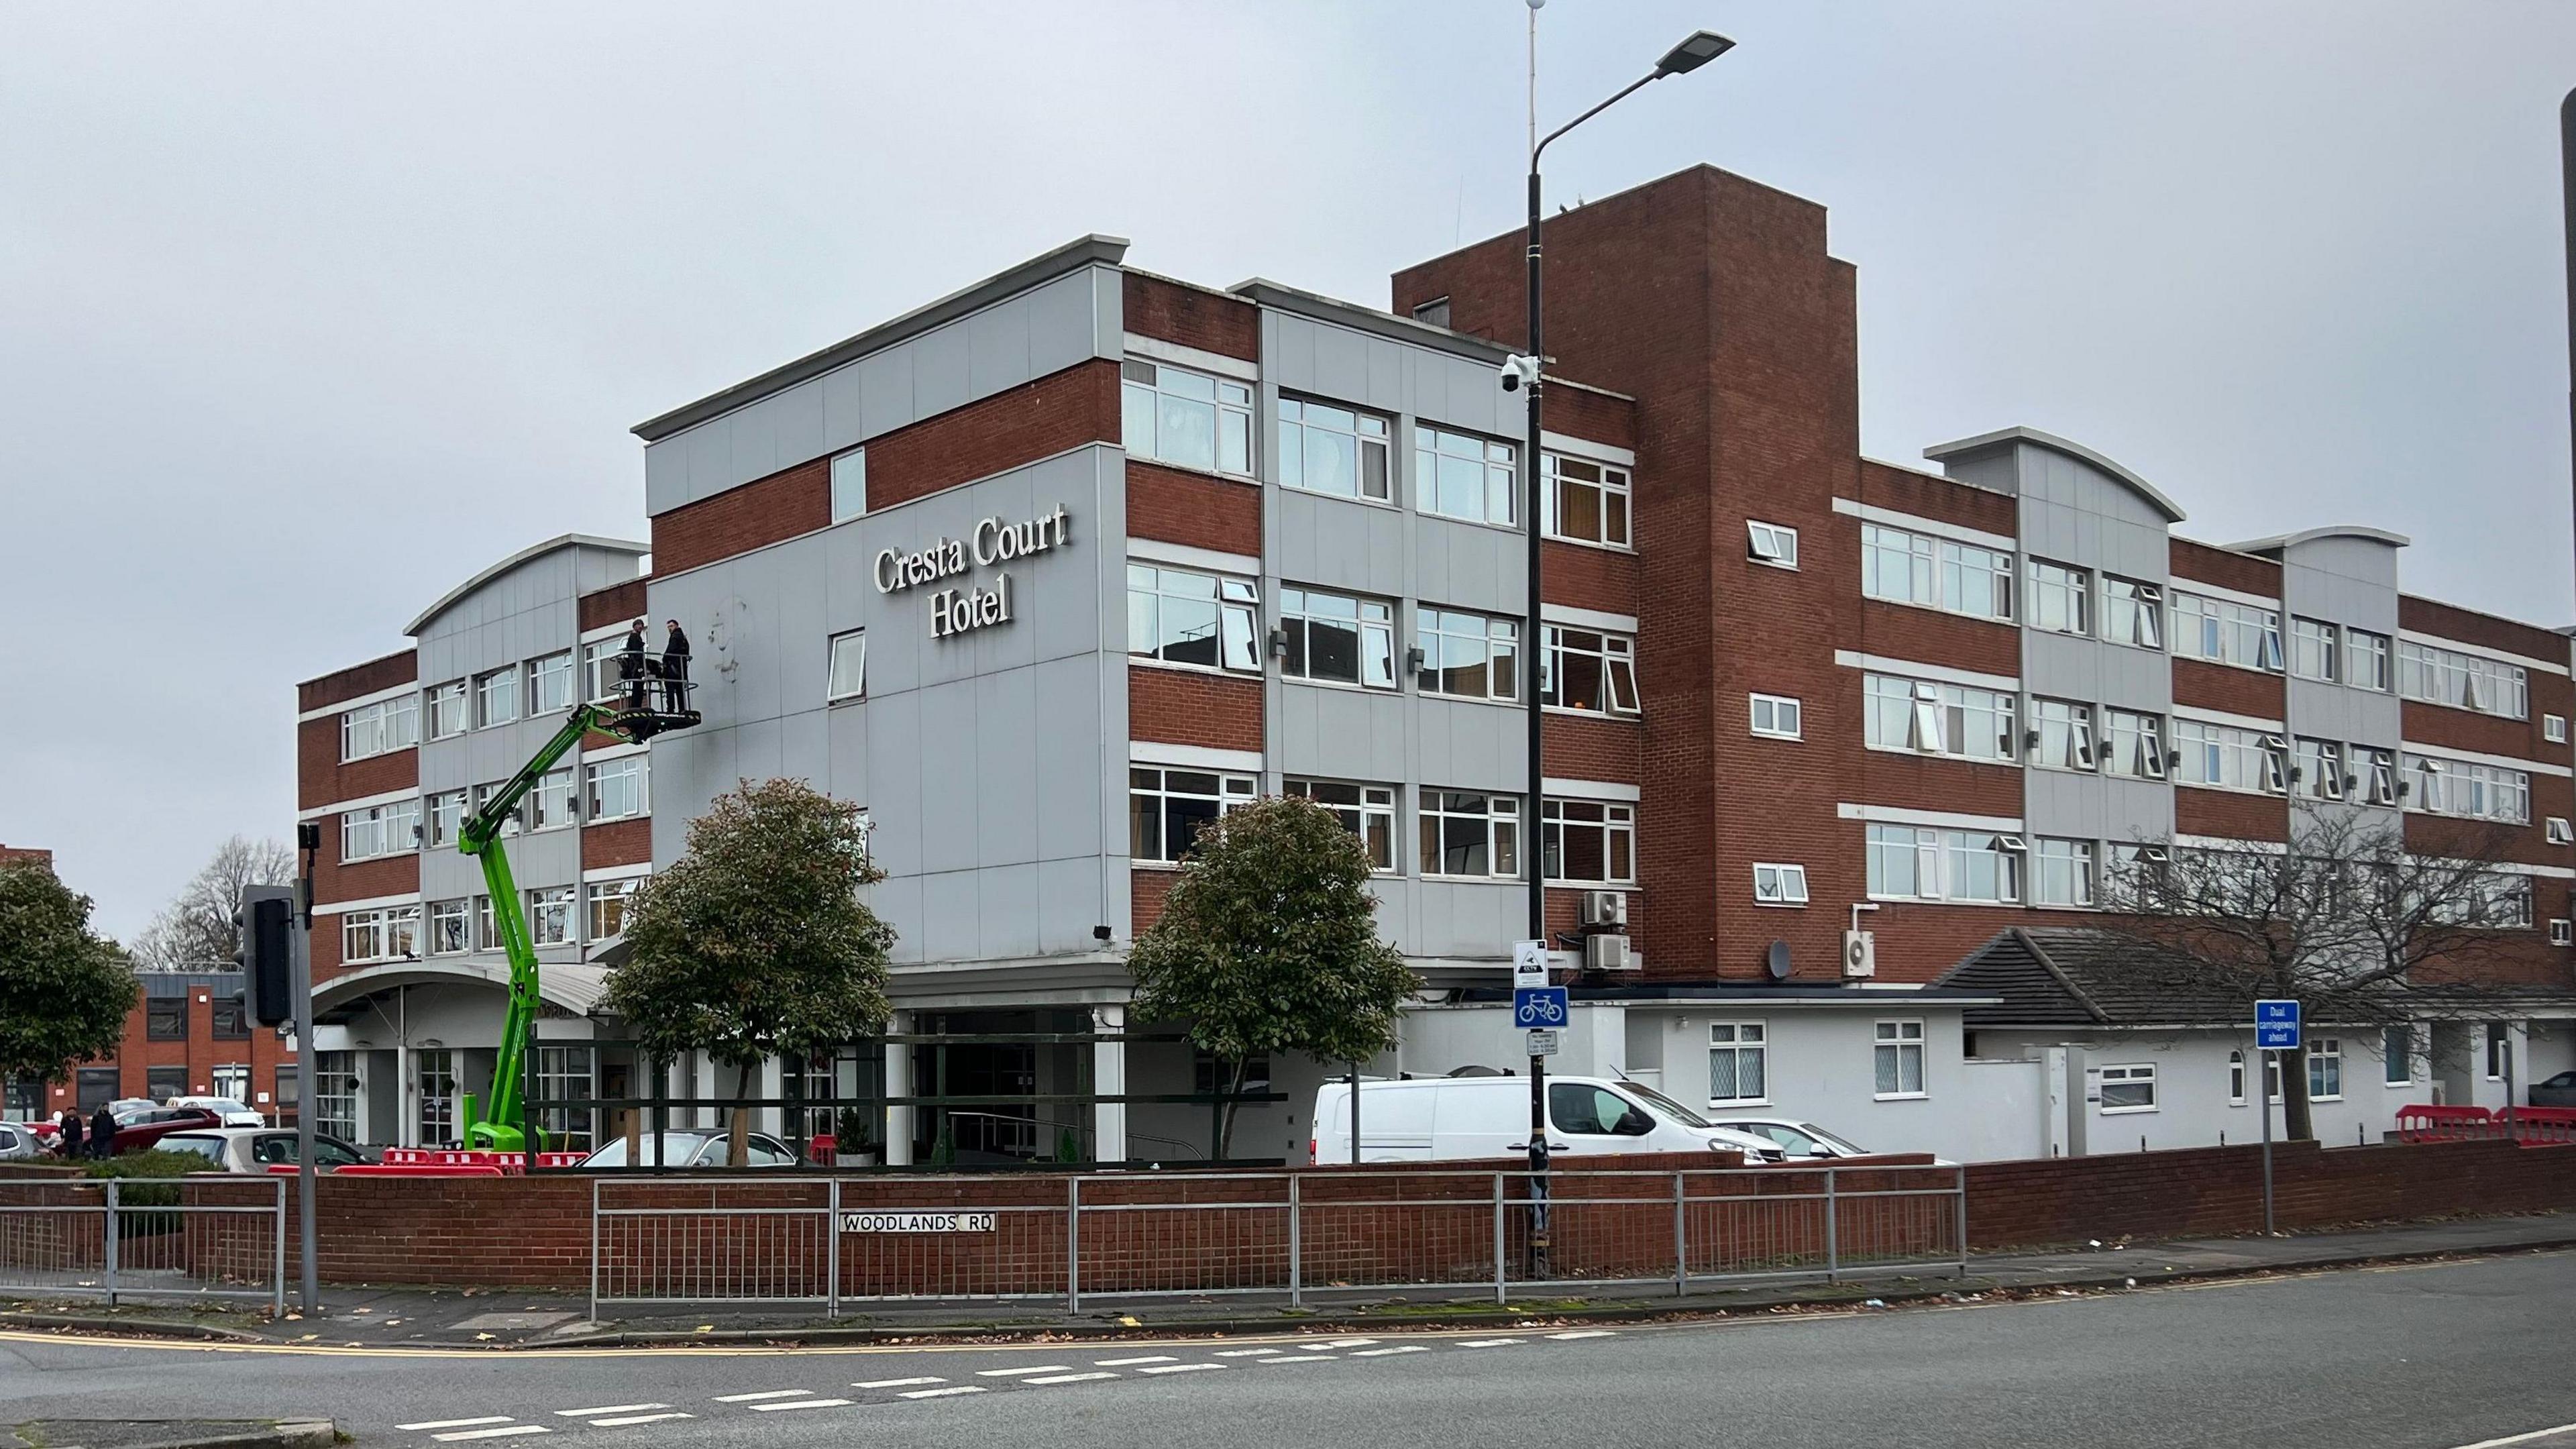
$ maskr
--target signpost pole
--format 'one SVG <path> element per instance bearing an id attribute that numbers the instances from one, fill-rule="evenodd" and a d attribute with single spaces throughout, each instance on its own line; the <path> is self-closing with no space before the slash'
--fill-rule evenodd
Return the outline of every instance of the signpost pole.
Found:
<path id="1" fill-rule="evenodd" d="M 315 1119 L 319 1106 L 319 1054 L 316 1050 L 309 939 L 312 926 L 314 898 L 314 863 L 320 844 L 319 822 L 302 822 L 297 831 L 302 864 L 295 885 L 294 928 L 290 933 L 292 1000 L 298 1072 L 297 1165 L 298 1228 L 301 1248 L 300 1298 L 305 1316 L 318 1316 L 318 1271 L 316 1234 Z"/>
<path id="2" fill-rule="evenodd" d="M 2274 1074 L 2276 1054 L 2268 1049 L 2260 1049 L 2258 1071 L 2260 1078 L 2256 1088 L 2261 1119 L 2262 1173 L 2264 1212 L 2264 1232 L 2267 1237 L 2274 1234 L 2273 1143 L 2270 1084 Z"/>
<path id="3" fill-rule="evenodd" d="M 2260 1081 L 2257 1085 L 2262 1133 L 2262 1165 L 2265 1235 L 2275 1233 L 2275 1217 L 2271 1103 L 2272 1084 L 2280 1065 L 2279 1052 L 2301 1047 L 2303 1026 L 2300 1003 L 2289 999 L 2256 1000 L 2254 1025 Z"/>
<path id="4" fill-rule="evenodd" d="M 1530 1041 L 1530 1133 L 1527 1145 L 1530 1180 L 1530 1239 L 1531 1277 L 1544 1280 L 1548 1273 L 1549 1239 L 1548 1175 L 1549 1163 L 1545 1110 L 1545 1058 L 1537 1049 L 1539 1041 Z M 1539 1024 L 1528 1016 L 1532 997 L 1553 994 L 1558 1002 L 1557 1018 L 1548 1025 L 1563 1025 L 1563 990 L 1548 987 L 1549 972 L 1544 938 L 1514 943 L 1514 1026 L 1524 1028 Z"/>

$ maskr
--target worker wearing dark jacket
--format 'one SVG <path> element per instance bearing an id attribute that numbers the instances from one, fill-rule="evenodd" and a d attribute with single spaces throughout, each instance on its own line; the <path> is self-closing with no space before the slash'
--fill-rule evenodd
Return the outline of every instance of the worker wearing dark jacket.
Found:
<path id="1" fill-rule="evenodd" d="M 619 669 L 624 707 L 631 710 L 642 710 L 647 702 L 647 643 L 644 619 L 640 618 L 633 622 L 622 646 L 619 657 Z"/>
<path id="2" fill-rule="evenodd" d="M 94 1113 L 89 1126 L 90 1150 L 92 1156 L 100 1159 L 113 1158 L 116 1154 L 115 1138 L 117 1131 L 117 1123 L 109 1107 L 103 1105 Z"/>
<path id="3" fill-rule="evenodd" d="M 67 1109 L 60 1115 L 58 1133 L 58 1147 L 63 1156 L 74 1159 L 84 1156 L 84 1121 L 76 1109 Z"/>
<path id="4" fill-rule="evenodd" d="M 687 708 L 687 685 L 691 645 L 678 620 L 669 618 L 666 622 L 668 631 L 662 657 L 664 687 L 669 711 L 676 714 Z"/>

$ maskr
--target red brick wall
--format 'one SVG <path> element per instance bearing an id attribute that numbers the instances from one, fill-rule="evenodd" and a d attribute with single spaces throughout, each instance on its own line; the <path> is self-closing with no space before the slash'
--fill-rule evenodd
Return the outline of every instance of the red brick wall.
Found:
<path id="1" fill-rule="evenodd" d="M 2173 536 L 2169 549 L 2169 566 L 2173 577 L 2186 583 L 2196 580 L 2276 600 L 2281 596 L 2281 566 L 2273 560 L 2256 557 Z"/>
<path id="2" fill-rule="evenodd" d="M 302 713 L 345 700 L 358 698 L 417 679 L 416 651 L 407 649 L 298 684 L 298 712 Z"/>
<path id="3" fill-rule="evenodd" d="M 1129 270 L 1124 274 L 1123 291 L 1124 330 L 1135 334 L 1248 361 L 1259 360 L 1259 309 L 1246 301 Z"/>
<path id="4" fill-rule="evenodd" d="M 1131 664 L 1129 711 L 1131 739 L 1252 751 L 1263 750 L 1262 687 L 1258 680 Z"/>
<path id="5" fill-rule="evenodd" d="M 2178 705 L 2218 710 L 2276 721 L 2283 720 L 2285 712 L 2285 685 L 2282 675 L 2199 660 L 2177 658 L 2172 661 L 2173 696 Z"/>
<path id="6" fill-rule="evenodd" d="M 341 721 L 336 714 L 300 722 L 297 729 L 298 809 L 312 809 L 342 801 L 364 798 L 417 785 L 417 748 L 408 748 L 345 763 L 341 762 Z"/>
<path id="7" fill-rule="evenodd" d="M 1118 366 L 1113 361 L 1094 359 L 882 436 L 867 444 L 868 506 L 879 510 L 1095 442 L 1117 442 L 1121 432 Z M 656 550 L 656 572 L 670 571 Z"/>
<path id="8" fill-rule="evenodd" d="M 1577 386 L 1556 386 L 1560 379 L 1550 374 L 1544 412 L 1547 431 L 1617 447 L 1634 448 L 1636 435 L 1634 401 Z"/>
<path id="9" fill-rule="evenodd" d="M 1165 899 L 1179 878 L 1176 870 L 1139 868 L 1131 870 L 1131 929 L 1134 935 L 1141 936 L 1158 921 L 1163 911 Z"/>
<path id="10" fill-rule="evenodd" d="M 296 1060 L 272 1028 L 251 1025 L 245 1037 L 217 1039 L 213 1027 L 213 988 L 192 985 L 184 1003 L 186 1036 L 179 1040 L 151 1040 L 148 1027 L 148 997 L 139 993 L 126 1021 L 121 1041 L 112 1056 L 90 1065 L 113 1064 L 119 1068 L 119 1097 L 147 1097 L 152 1067 L 184 1066 L 187 1070 L 184 1095 L 208 1095 L 213 1091 L 212 1070 L 217 1065 L 247 1065 L 252 1070 L 249 1105 L 267 1112 L 275 1108 L 276 1066 Z M 56 1117 L 77 1105 L 77 1076 L 47 1088 L 48 1115 Z M 259 1102 L 258 1093 L 270 1093 L 270 1102 Z"/>
<path id="11" fill-rule="evenodd" d="M 1261 495 L 1258 487 L 1130 459 L 1126 472 L 1127 525 L 1130 536 L 1256 557 L 1261 553 Z"/>
<path id="12" fill-rule="evenodd" d="M 2013 496 L 1921 472 L 1867 459 L 1859 463 L 1860 503 L 2010 537 L 2018 536 L 2018 503 Z"/>
<path id="13" fill-rule="evenodd" d="M 1546 602 L 1630 616 L 1640 616 L 1639 585 L 1641 565 L 1637 554 L 1551 541 L 1543 545 L 1542 575 Z"/>
<path id="14" fill-rule="evenodd" d="M 315 902 L 328 903 L 412 892 L 419 890 L 419 857 L 417 852 L 375 857 L 345 864 L 340 860 L 341 832 L 337 815 L 322 820 L 322 843 L 314 868 Z M 318 937 L 321 926 L 317 917 L 315 930 Z"/>
<path id="15" fill-rule="evenodd" d="M 2456 707 L 2408 699 L 2401 702 L 2404 741 L 2565 765 L 2569 760 L 2568 746 L 2547 744 L 2541 733 L 2541 715 L 2545 712 L 2567 713 L 2566 709 L 2546 710 L 2539 700 L 2539 684 L 2545 680 L 2561 683 L 2553 675 L 2532 677 L 2534 700 L 2527 720 L 2517 720 Z"/>
<path id="16" fill-rule="evenodd" d="M 647 579 L 640 577 L 581 596 L 577 605 L 579 627 L 583 632 L 631 622 L 646 615 L 647 607 Z"/>
<path id="17" fill-rule="evenodd" d="M 1634 720 L 1586 717 L 1549 712 L 1543 716 L 1543 756 L 1549 776 L 1630 784 L 1640 783 L 1639 753 L 1643 738 L 1642 727 Z"/>
<path id="18" fill-rule="evenodd" d="M 650 522 L 655 573 L 665 577 L 825 527 L 830 523 L 829 460 L 818 458 L 655 516 Z"/>
<path id="19" fill-rule="evenodd" d="M 2019 637 L 2015 627 L 1921 607 L 1864 599 L 1856 603 L 1858 652 L 1897 660 L 1941 665 L 2006 677 L 2017 677 L 2020 672 Z M 1857 560 L 1859 524 L 1851 520 L 1835 542 L 1841 553 Z M 1857 563 L 1851 568 L 1852 594 L 1858 596 Z"/>
<path id="20" fill-rule="evenodd" d="M 581 834 L 582 864 L 585 870 L 646 862 L 651 859 L 651 819 L 646 817 L 583 827 Z"/>
<path id="21" fill-rule="evenodd" d="M 2285 797 L 2178 785 L 2174 792 L 2176 831 L 2181 834 L 2245 840 L 2282 841 L 2288 840 L 2289 806 Z"/>
<path id="22" fill-rule="evenodd" d="M 52 853 L 50 849 L 40 848 L 10 847 L 0 844 L 0 866 L 16 864 L 29 864 L 52 870 Z"/>
<path id="23" fill-rule="evenodd" d="M 2415 596 L 2401 594 L 2399 614 L 2400 628 L 2564 665 L 2569 661 L 2569 640 L 2555 631 Z"/>

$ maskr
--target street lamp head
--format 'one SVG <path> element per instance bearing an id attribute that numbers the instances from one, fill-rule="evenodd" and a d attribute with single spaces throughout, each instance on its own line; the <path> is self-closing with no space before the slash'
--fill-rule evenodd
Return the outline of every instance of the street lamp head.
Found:
<path id="1" fill-rule="evenodd" d="M 1657 64 L 1654 78 L 1687 73 L 1716 58 L 1732 48 L 1734 43 L 1730 38 L 1709 31 L 1700 31 L 1685 39 L 1667 52 Z"/>

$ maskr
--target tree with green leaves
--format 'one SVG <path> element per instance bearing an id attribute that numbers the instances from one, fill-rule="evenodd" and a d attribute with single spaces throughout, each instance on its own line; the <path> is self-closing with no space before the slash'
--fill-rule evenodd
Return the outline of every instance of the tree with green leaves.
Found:
<path id="1" fill-rule="evenodd" d="M 796 780 L 772 779 L 721 795 L 689 827 L 686 854 L 638 889 L 625 934 L 630 954 L 607 977 L 604 1004 L 626 1021 L 636 1042 L 658 1058 L 702 1051 L 738 1069 L 737 1101 L 748 1102 L 765 1058 L 819 1056 L 883 1028 L 889 1014 L 885 982 L 894 933 L 859 897 L 860 888 L 884 878 L 870 860 L 860 810 Z M 747 1163 L 749 1110 L 733 1112 L 731 1163 Z"/>
<path id="2" fill-rule="evenodd" d="M 1192 1041 L 1222 1064 L 1229 1092 L 1240 1093 L 1249 1063 L 1271 1053 L 1300 1052 L 1326 1063 L 1364 1061 L 1396 1045 L 1399 1015 L 1420 984 L 1397 950 L 1378 937 L 1369 853 L 1361 840 L 1330 810 L 1301 798 L 1271 798 L 1247 804 L 1200 828 L 1156 924 L 1138 938 L 1128 963 L 1137 990 L 1131 1012 L 1139 1019 L 1185 1021 Z M 1228 1152 L 1237 1104 L 1229 1100 L 1220 1111 L 1217 1153 Z"/>
<path id="3" fill-rule="evenodd" d="M 91 899 L 69 890 L 47 865 L 0 862 L 0 1080 L 32 1077 L 55 1083 L 67 1081 L 76 1063 L 107 1055 L 117 1047 L 140 987 L 120 946 L 90 930 Z"/>

